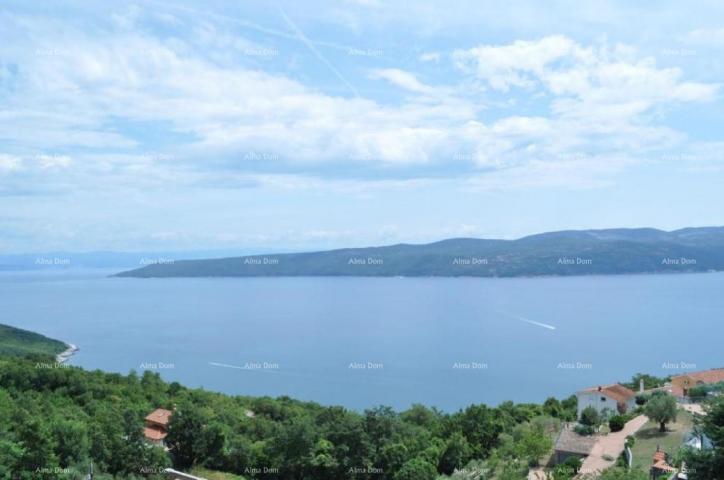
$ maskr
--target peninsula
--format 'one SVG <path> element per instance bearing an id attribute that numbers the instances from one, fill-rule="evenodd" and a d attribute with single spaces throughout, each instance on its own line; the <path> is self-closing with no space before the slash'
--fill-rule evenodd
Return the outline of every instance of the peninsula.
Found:
<path id="1" fill-rule="evenodd" d="M 670 232 L 650 228 L 558 231 L 529 236 L 513 240 L 463 238 L 449 239 L 427 244 L 399 244 L 379 247 L 351 248 L 303 253 L 272 254 L 196 260 L 178 260 L 153 264 L 114 275 L 120 277 L 211 277 L 310 276 L 368 276 L 513 277 L 526 276 L 704 272 L 724 270 L 724 227 L 681 228 Z"/>

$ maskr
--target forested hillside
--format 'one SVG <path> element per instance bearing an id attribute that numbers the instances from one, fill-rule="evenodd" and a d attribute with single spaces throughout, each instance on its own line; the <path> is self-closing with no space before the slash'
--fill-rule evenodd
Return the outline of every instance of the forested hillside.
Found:
<path id="1" fill-rule="evenodd" d="M 316 252 L 261 255 L 200 260 L 169 260 L 118 274 L 124 277 L 340 276 L 436 276 L 515 277 L 519 276 L 702 272 L 724 270 L 724 227 L 682 229 L 670 232 L 647 228 L 548 232 L 513 240 L 500 240 L 465 238 L 450 239 L 428 244 L 402 244 L 378 247 L 341 249 Z"/>
<path id="2" fill-rule="evenodd" d="M 166 383 L 155 373 L 121 375 L 70 367 L 48 368 L 48 357 L 29 358 L 0 357 L 0 479 L 32 479 L 81 478 L 91 460 L 95 465 L 96 479 L 157 477 L 157 473 L 170 464 L 185 471 L 195 465 L 252 478 L 333 480 L 370 478 L 370 473 L 381 480 L 429 480 L 472 464 L 478 469 L 511 473 L 516 478 L 527 471 L 527 462 L 551 448 L 550 437 L 560 419 L 575 416 L 575 398 L 562 403 L 552 398 L 543 405 L 505 403 L 496 408 L 476 404 L 452 415 L 419 405 L 400 413 L 381 406 L 361 413 L 283 398 L 234 397 L 205 391 L 188 389 L 176 383 Z M 142 433 L 143 418 L 158 406 L 174 410 L 167 440 L 171 452 L 145 445 Z"/>
<path id="3" fill-rule="evenodd" d="M 66 350 L 67 346 L 63 342 L 46 337 L 40 334 L 0 324 L 0 355 L 14 356 L 25 355 L 34 353 L 50 355 L 56 355 Z"/>

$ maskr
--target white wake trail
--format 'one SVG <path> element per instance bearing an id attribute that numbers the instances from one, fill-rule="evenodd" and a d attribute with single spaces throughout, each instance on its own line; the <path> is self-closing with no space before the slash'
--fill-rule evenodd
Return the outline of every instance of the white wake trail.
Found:
<path id="1" fill-rule="evenodd" d="M 551 330 L 556 330 L 556 327 L 548 324 L 536 321 L 520 316 L 504 312 L 497 312 L 499 313 L 524 322 Z"/>

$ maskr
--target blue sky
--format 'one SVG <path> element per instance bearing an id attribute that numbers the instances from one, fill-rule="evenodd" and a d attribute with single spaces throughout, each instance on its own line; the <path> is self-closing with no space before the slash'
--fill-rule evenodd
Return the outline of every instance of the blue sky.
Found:
<path id="1" fill-rule="evenodd" d="M 723 94 L 724 58 L 724 5 L 720 2 L 573 2 L 387 1 L 381 0 L 200 2 L 155 0 L 142 2 L 4 2 L 0 9 L 0 253 L 45 251 L 219 249 L 289 250 L 429 241 L 456 236 L 512 238 L 548 230 L 648 226 L 665 229 L 724 224 Z"/>

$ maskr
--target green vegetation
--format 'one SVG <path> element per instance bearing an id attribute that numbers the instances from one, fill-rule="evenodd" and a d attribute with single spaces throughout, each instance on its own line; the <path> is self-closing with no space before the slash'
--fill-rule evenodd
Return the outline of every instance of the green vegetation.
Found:
<path id="1" fill-rule="evenodd" d="M 656 392 L 646 404 L 644 408 L 645 413 L 650 419 L 659 423 L 660 427 L 660 432 L 665 432 L 667 422 L 676 421 L 677 415 L 677 403 L 672 395 L 661 392 Z"/>
<path id="2" fill-rule="evenodd" d="M 628 470 L 624 468 L 618 467 L 614 467 L 603 472 L 601 476 L 596 479 L 599 480 L 649 480 L 649 474 L 639 470 Z"/>
<path id="3" fill-rule="evenodd" d="M 244 480 L 242 476 L 210 470 L 202 467 L 195 467 L 189 472 L 193 475 L 198 476 L 204 478 L 208 480 Z"/>
<path id="4" fill-rule="evenodd" d="M 713 393 L 724 392 L 724 382 L 719 382 L 717 383 L 698 385 L 689 389 L 688 392 L 688 397 L 693 398 L 705 398 L 709 393 Z"/>
<path id="5" fill-rule="evenodd" d="M 451 239 L 424 245 L 403 244 L 379 247 L 343 249 L 319 252 L 265 255 L 203 260 L 188 260 L 152 265 L 119 274 L 128 277 L 287 276 L 464 276 L 497 277 L 671 272 L 724 270 L 724 228 L 698 228 L 668 232 L 652 229 L 619 229 L 551 232 L 513 240 Z M 697 258 L 697 263 L 684 266 L 663 264 L 661 258 Z"/>
<path id="6" fill-rule="evenodd" d="M 684 449 L 681 456 L 689 467 L 689 480 L 706 480 L 720 478 L 724 468 L 724 397 L 716 397 L 705 408 L 707 415 L 696 418 L 696 428 L 714 443 L 714 449 L 700 451 L 692 449 Z"/>
<path id="7" fill-rule="evenodd" d="M 633 468 L 647 472 L 652 462 L 652 458 L 657 446 L 670 455 L 675 456 L 682 445 L 683 441 L 686 436 L 693 429 L 693 419 L 691 414 L 683 410 L 678 412 L 676 422 L 671 424 L 665 432 L 661 432 L 659 423 L 651 419 L 634 435 L 635 441 L 631 447 L 633 456 Z"/>
<path id="8" fill-rule="evenodd" d="M 569 480 L 573 478 L 579 471 L 583 463 L 581 459 L 575 456 L 571 456 L 562 463 L 557 465 L 553 468 L 553 480 Z"/>
<path id="9" fill-rule="evenodd" d="M 617 432 L 623 430 L 626 422 L 626 417 L 619 415 L 613 415 L 609 420 L 609 427 L 611 432 Z"/>
<path id="10" fill-rule="evenodd" d="M 387 407 L 376 407 L 359 414 L 340 407 L 326 407 L 282 397 L 277 399 L 242 397 L 185 388 L 177 383 L 166 383 L 155 373 L 120 375 L 65 366 L 54 368 L 49 357 L 33 355 L 27 358 L 0 357 L 0 479 L 58 479 L 58 471 L 70 479 L 80 479 L 92 459 L 99 480 L 142 478 L 158 478 L 158 472 L 171 465 L 184 470 L 226 472 L 237 476 L 216 476 L 223 479 L 254 478 L 334 480 L 369 478 L 369 471 L 381 480 L 427 479 L 470 469 L 483 470 L 499 478 L 524 478 L 528 467 L 550 452 L 552 440 L 560 421 L 545 415 L 542 405 L 504 403 L 495 408 L 476 404 L 450 415 L 417 404 L 400 414 Z M 146 445 L 142 432 L 143 418 L 158 407 L 174 409 L 166 441 L 171 450 Z"/>
<path id="11" fill-rule="evenodd" d="M 666 382 L 670 381 L 671 377 L 658 377 L 647 374 L 641 373 L 636 373 L 632 378 L 631 382 L 621 384 L 625 386 L 634 391 L 638 391 L 640 386 L 640 381 L 643 380 L 644 384 L 644 388 L 647 390 L 656 388 L 664 386 Z M 644 403 L 639 403 L 640 405 Z"/>
<path id="12" fill-rule="evenodd" d="M 601 419 L 599 413 L 596 409 L 591 406 L 587 406 L 581 413 L 581 416 L 579 420 L 582 425 L 590 427 L 596 427 L 601 424 Z"/>
<path id="13" fill-rule="evenodd" d="M 5 325 L 0 324 L 0 355 L 9 356 L 21 356 L 29 354 L 35 354 L 56 355 L 63 352 L 67 349 L 67 345 L 60 341 L 51 339 L 39 334 Z"/>

